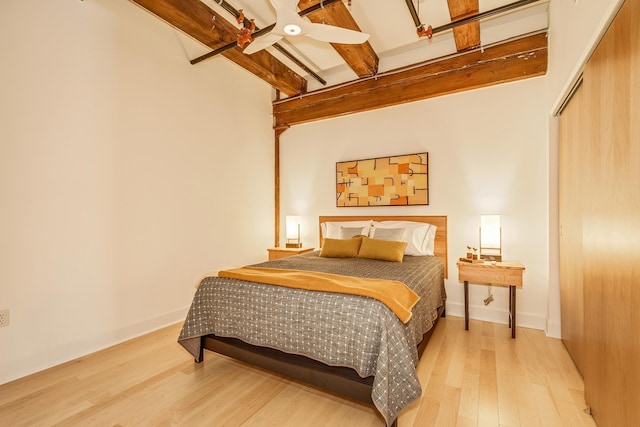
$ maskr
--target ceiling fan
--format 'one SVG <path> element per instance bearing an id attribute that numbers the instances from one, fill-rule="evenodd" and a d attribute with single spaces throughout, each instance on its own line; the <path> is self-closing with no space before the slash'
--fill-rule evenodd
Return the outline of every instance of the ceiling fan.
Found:
<path id="1" fill-rule="evenodd" d="M 304 19 L 296 12 L 298 0 L 269 0 L 276 10 L 276 23 L 273 29 L 262 37 L 257 38 L 242 51 L 246 54 L 251 54 L 275 44 L 285 36 L 306 36 L 320 41 L 333 43 L 348 44 L 360 44 L 365 42 L 369 38 L 369 34 L 326 24 L 313 23 Z"/>

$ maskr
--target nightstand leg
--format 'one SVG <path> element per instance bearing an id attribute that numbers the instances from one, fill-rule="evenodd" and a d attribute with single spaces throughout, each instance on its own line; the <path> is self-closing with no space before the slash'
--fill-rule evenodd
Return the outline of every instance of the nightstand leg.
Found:
<path id="1" fill-rule="evenodd" d="M 512 286 L 510 286 L 509 289 L 509 316 L 508 323 L 510 329 L 512 326 Z"/>
<path id="2" fill-rule="evenodd" d="M 465 330 L 469 330 L 469 304 L 468 299 L 469 287 L 469 283 L 468 281 L 464 281 L 464 294 L 465 314 Z"/>
<path id="3" fill-rule="evenodd" d="M 516 337 L 516 287 L 514 286 L 510 286 L 510 296 L 511 326 L 512 332 L 511 336 L 514 340 Z"/>

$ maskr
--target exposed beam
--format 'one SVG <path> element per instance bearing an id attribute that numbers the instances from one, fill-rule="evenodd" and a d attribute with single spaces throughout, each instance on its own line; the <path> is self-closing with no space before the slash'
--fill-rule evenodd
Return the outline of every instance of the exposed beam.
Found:
<path id="1" fill-rule="evenodd" d="M 475 21 L 461 26 L 455 27 L 453 31 L 457 51 L 461 52 L 480 45 L 480 29 L 479 22 Z M 479 14 L 479 0 L 447 0 L 450 15 L 452 23 L 468 17 Z"/>
<path id="2" fill-rule="evenodd" d="M 353 71 L 360 77 L 372 76 L 377 73 L 379 58 L 368 41 L 364 43 L 357 45 L 331 43 L 334 48 L 341 56 Z M 322 23 L 341 27 L 357 31 L 361 30 L 343 2 L 339 1 L 331 4 L 312 13 L 306 16 L 309 20 L 315 23 Z M 298 7 L 303 10 L 321 3 L 319 0 L 299 0 Z"/>
<path id="3" fill-rule="evenodd" d="M 276 127 L 288 126 L 396 105 L 463 91 L 543 75 L 547 72 L 547 36 L 545 32 L 470 52 L 402 71 L 379 75 L 375 78 L 361 79 L 349 84 L 322 90 L 302 96 L 273 102 L 273 110 Z"/>
<path id="4" fill-rule="evenodd" d="M 131 0 L 174 27 L 207 46 L 214 49 L 235 40 L 238 29 L 199 0 Z M 275 88 L 290 96 L 306 92 L 306 81 L 265 50 L 252 55 L 246 55 L 237 47 L 221 53 L 225 57 L 268 83 Z"/>

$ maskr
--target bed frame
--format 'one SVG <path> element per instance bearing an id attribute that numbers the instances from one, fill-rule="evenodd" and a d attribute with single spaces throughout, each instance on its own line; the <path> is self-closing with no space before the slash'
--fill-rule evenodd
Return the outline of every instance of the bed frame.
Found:
<path id="1" fill-rule="evenodd" d="M 329 366 L 323 363 L 303 356 L 287 353 L 274 349 L 251 345 L 235 338 L 220 337 L 211 334 L 201 338 L 201 350 L 196 362 L 200 364 L 204 359 L 204 349 L 212 351 L 232 358 L 306 383 L 356 400 L 362 402 L 373 405 L 371 394 L 373 382 L 373 376 L 362 378 L 352 368 Z M 392 220 L 416 221 L 429 223 L 438 226 L 435 243 L 435 255 L 443 261 L 445 278 L 447 277 L 447 216 L 320 216 L 320 222 L 365 220 L 372 219 L 377 221 Z M 423 339 L 418 346 L 418 355 L 421 356 L 440 317 L 445 317 L 445 306 L 438 308 L 438 316 L 432 328 L 424 334 Z M 322 247 L 322 236 L 319 241 Z"/>

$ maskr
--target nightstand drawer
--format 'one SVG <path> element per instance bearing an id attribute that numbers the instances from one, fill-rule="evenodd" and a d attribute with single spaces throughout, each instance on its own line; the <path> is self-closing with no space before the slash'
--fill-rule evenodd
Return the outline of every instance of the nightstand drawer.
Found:
<path id="1" fill-rule="evenodd" d="M 459 281 L 466 281 L 479 284 L 489 284 L 501 286 L 511 286 L 522 287 L 522 280 L 524 267 L 518 263 L 498 263 L 494 265 L 490 264 L 467 264 L 460 262 L 458 263 L 459 271 Z"/>

